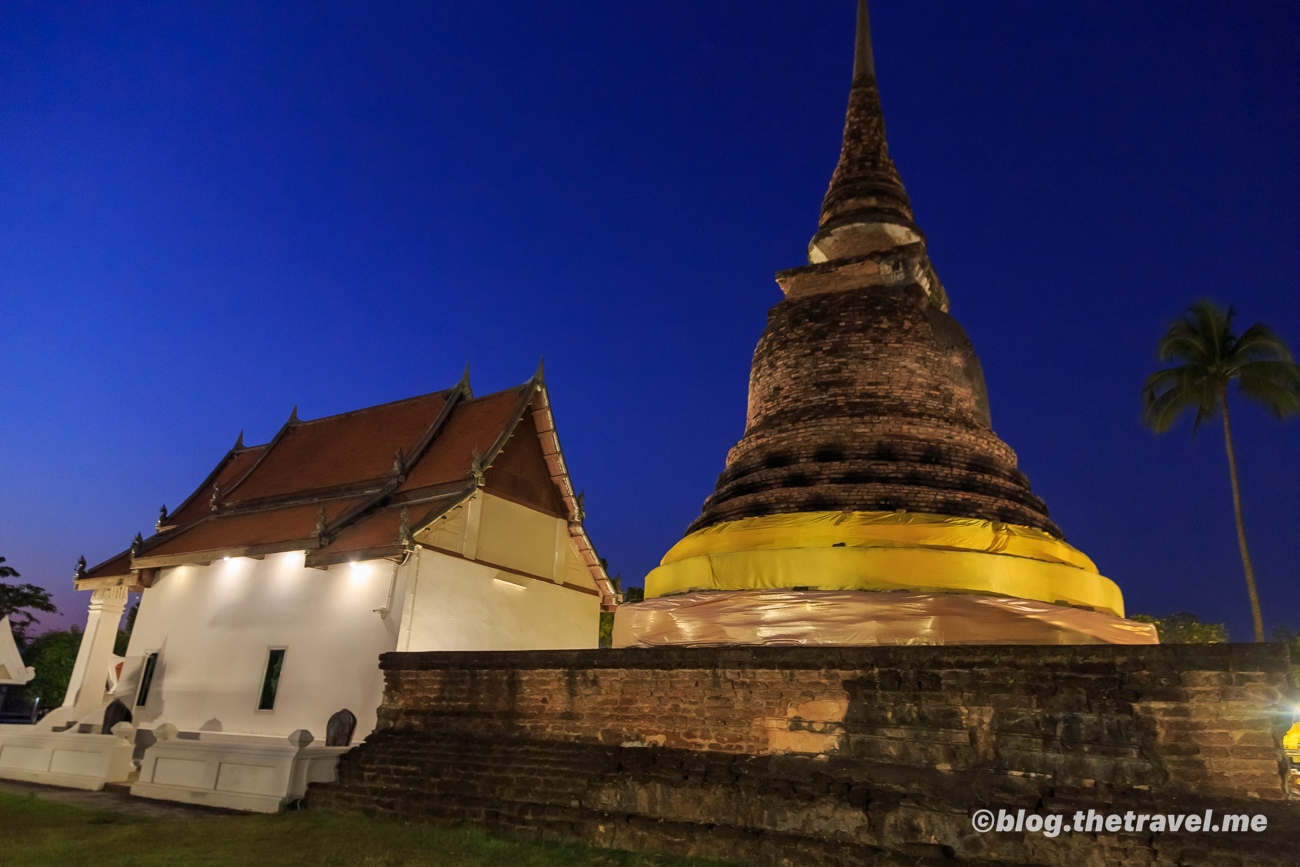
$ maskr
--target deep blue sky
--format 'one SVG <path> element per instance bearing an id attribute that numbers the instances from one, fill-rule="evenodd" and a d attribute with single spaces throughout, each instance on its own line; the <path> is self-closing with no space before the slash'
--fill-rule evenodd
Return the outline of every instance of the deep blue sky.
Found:
<path id="1" fill-rule="evenodd" d="M 24 577 L 55 590 L 68 622 L 84 621 L 87 596 L 69 590 L 76 556 L 98 563 L 152 527 L 159 504 L 178 505 L 245 428 L 249 443 L 270 439 L 296 403 L 306 419 L 449 387 L 469 359 L 479 394 L 525 381 L 543 354 L 566 455 L 589 508 L 588 529 L 613 570 L 638 582 L 695 516 L 743 427 L 749 361 L 769 307 L 780 298 L 772 272 L 801 264 L 837 154 L 851 69 L 853 2 L 486 2 L 467 3 L 7 3 L 0 7 L 0 552 Z M 873 9 L 877 64 L 892 147 L 938 270 L 986 368 L 995 424 L 1068 537 L 1123 587 L 1131 611 L 1192 611 L 1251 636 L 1219 427 L 1155 437 L 1141 426 L 1139 392 L 1162 330 L 1189 302 L 1206 295 L 1237 305 L 1243 326 L 1263 319 L 1300 349 L 1300 5 L 1282 2 L 876 3 Z M 1281 424 L 1239 400 L 1234 406 L 1248 522 L 1267 621 L 1300 626 L 1300 423 Z"/>

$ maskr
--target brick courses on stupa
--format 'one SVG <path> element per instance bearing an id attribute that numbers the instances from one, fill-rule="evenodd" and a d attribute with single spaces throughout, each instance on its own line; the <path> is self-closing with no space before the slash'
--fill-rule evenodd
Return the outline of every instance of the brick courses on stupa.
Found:
<path id="1" fill-rule="evenodd" d="M 888 151 L 864 2 L 860 7 L 854 73 L 841 154 L 822 207 L 819 229 L 809 246 L 809 264 L 776 275 L 786 298 L 770 310 L 768 325 L 754 353 L 745 436 L 730 452 L 716 488 L 690 532 L 723 522 L 774 514 L 835 511 L 922 512 L 1018 524 L 1062 536 L 1017 465 L 1015 453 L 993 432 L 981 365 L 961 326 L 947 313 L 949 300 L 928 258 L 925 236 L 914 222 L 910 202 Z"/>

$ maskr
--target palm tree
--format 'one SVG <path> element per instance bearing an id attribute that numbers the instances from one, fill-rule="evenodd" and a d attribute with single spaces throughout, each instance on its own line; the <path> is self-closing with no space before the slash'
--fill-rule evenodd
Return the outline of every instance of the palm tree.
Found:
<path id="1" fill-rule="evenodd" d="M 1260 403 L 1280 419 L 1300 410 L 1300 370 L 1284 342 L 1265 325 L 1256 323 L 1238 337 L 1232 331 L 1233 308 L 1225 312 L 1210 300 L 1202 300 L 1191 306 L 1182 318 L 1173 323 L 1156 347 L 1160 361 L 1181 361 L 1178 366 L 1160 370 L 1148 377 L 1143 390 L 1145 422 L 1157 433 L 1164 433 L 1185 410 L 1195 408 L 1194 432 L 1202 423 L 1222 411 L 1237 530 L 1254 623 L 1256 642 L 1266 640 L 1253 570 L 1246 542 L 1236 461 L 1233 445 L 1227 399 L 1228 384 L 1235 380 L 1240 393 Z"/>

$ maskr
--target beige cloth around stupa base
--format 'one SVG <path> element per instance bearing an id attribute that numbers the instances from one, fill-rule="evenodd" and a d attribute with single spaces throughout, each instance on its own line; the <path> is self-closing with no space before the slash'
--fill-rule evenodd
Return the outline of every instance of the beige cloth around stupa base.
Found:
<path id="1" fill-rule="evenodd" d="M 617 607 L 612 642 L 614 647 L 754 645 L 800 646 L 944 645 L 949 644 L 1009 645 L 1157 644 L 1155 627 L 1097 611 L 1027 599 L 966 594 L 814 590 L 692 591 Z"/>

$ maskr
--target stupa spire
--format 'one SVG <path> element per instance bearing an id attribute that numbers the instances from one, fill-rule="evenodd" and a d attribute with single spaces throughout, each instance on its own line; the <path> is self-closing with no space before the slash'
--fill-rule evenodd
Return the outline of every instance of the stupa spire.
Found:
<path id="1" fill-rule="evenodd" d="M 645 579 L 646 603 L 620 606 L 615 644 L 780 643 L 841 645 L 888 643 L 1148 643 L 1155 636 L 1123 621 L 1122 593 L 1084 555 L 1067 545 L 1018 466 L 1015 453 L 993 431 L 983 374 L 972 344 L 952 315 L 888 148 L 875 75 L 866 0 L 859 1 L 852 83 L 842 148 L 809 251 L 810 263 L 775 275 L 786 297 L 771 309 L 752 361 L 745 435 L 730 451 L 716 487 L 685 536 Z M 1016 614 L 1001 623 L 989 613 L 1011 597 Z M 1005 537 L 1026 542 L 1018 551 L 986 540 Z"/>
<path id="2" fill-rule="evenodd" d="M 863 75 L 875 75 L 874 62 L 870 32 L 870 24 L 867 0 L 859 0 L 856 30 L 856 38 L 853 75 L 855 80 Z"/>
<path id="3" fill-rule="evenodd" d="M 884 121 L 875 71 L 867 1 L 859 0 L 853 76 L 840 157 L 823 203 L 818 232 L 809 245 L 809 260 L 814 263 L 872 253 L 904 243 L 915 243 L 924 237 L 914 222 L 910 202 L 888 150 Z"/>
<path id="4" fill-rule="evenodd" d="M 1014 452 L 993 432 L 983 375 L 972 345 L 948 311 L 947 296 L 929 258 L 926 240 L 912 220 L 911 206 L 888 150 L 874 68 L 867 2 L 859 0 L 852 82 L 842 148 L 808 255 L 813 263 L 776 274 L 786 299 L 769 312 L 768 325 L 754 355 L 745 436 L 729 454 L 726 468 L 691 532 L 722 523 L 768 515 L 842 511 L 928 513 L 1016 524 L 1060 534 L 1017 467 Z"/>

